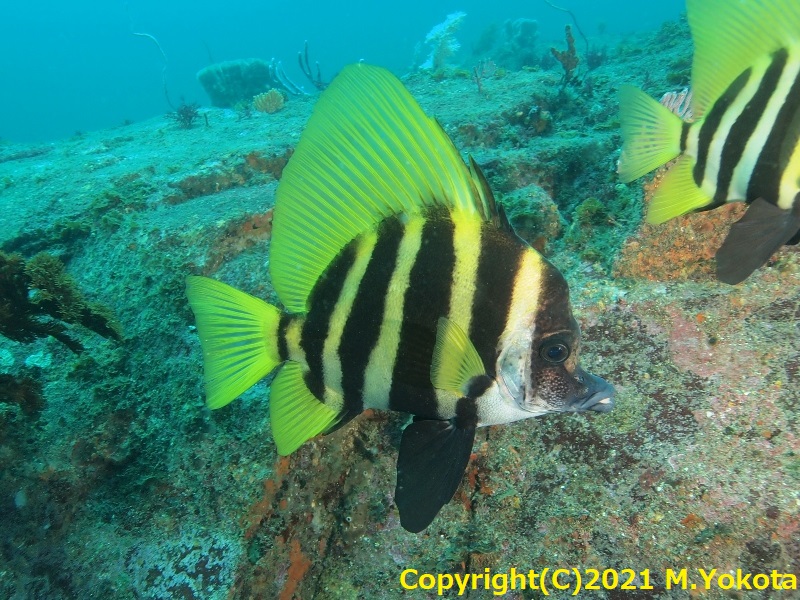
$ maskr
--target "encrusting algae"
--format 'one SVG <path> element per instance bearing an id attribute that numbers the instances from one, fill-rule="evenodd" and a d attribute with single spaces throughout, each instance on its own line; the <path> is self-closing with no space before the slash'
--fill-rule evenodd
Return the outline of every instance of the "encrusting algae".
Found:
<path id="1" fill-rule="evenodd" d="M 0 253 L 0 334 L 10 339 L 22 342 L 30 342 L 37 338 L 52 336 L 77 353 L 83 351 L 83 345 L 68 329 L 65 324 L 79 324 L 105 337 L 119 341 L 123 338 L 120 327 L 107 307 L 85 300 L 74 279 L 66 273 L 63 262 L 56 257 L 43 252 L 26 261 L 19 255 Z"/>

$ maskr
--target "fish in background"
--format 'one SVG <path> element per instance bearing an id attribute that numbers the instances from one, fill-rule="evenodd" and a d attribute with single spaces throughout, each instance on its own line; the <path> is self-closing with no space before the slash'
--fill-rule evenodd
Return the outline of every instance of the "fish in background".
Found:
<path id="1" fill-rule="evenodd" d="M 690 212 L 713 209 L 728 202 L 745 201 L 749 206 L 743 218 L 733 225 L 717 255 L 717 277 L 730 285 L 743 281 L 783 245 L 800 242 L 800 0 L 687 0 L 687 15 L 695 47 L 692 69 L 692 123 L 685 122 L 639 89 L 628 85 L 620 88 L 620 110 L 623 144 L 618 170 L 621 181 L 631 181 L 678 157 L 655 191 L 646 219 L 654 225 Z"/>
<path id="2" fill-rule="evenodd" d="M 226 405 L 272 371 L 280 368 L 272 384 L 269 408 L 273 435 L 279 453 L 287 456 L 312 437 L 338 429 L 367 408 L 395 410 L 415 415 L 403 431 L 399 452 L 395 498 L 402 526 L 413 533 L 425 529 L 456 491 L 468 463 L 477 428 L 559 412 L 608 411 L 613 407 L 613 386 L 579 367 L 580 331 L 570 309 L 568 286 L 560 272 L 514 233 L 475 161 L 466 164 L 438 122 L 426 115 L 396 77 L 381 68 L 360 64 L 346 67 L 321 96 L 277 187 L 269 268 L 274 286 L 286 312 L 211 278 L 188 276 L 186 292 L 195 315 L 204 357 L 207 404 L 212 409 Z"/>

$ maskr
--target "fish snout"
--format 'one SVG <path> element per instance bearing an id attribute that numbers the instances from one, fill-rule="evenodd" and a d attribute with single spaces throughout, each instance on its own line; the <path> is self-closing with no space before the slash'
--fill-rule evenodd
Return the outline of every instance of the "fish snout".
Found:
<path id="1" fill-rule="evenodd" d="M 586 392 L 573 400 L 570 407 L 577 412 L 581 412 L 589 410 L 602 413 L 610 412 L 614 407 L 614 402 L 615 388 L 603 379 L 597 376 L 584 372 L 580 372 L 579 378 L 586 388 Z"/>

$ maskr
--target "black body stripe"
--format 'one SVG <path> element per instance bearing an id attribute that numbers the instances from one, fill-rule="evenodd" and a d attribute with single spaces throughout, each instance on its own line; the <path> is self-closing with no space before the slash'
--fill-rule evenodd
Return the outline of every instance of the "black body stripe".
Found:
<path id="1" fill-rule="evenodd" d="M 494 380 L 487 375 L 480 375 L 471 379 L 468 384 L 468 388 L 466 392 L 466 397 L 475 399 L 481 396 L 484 392 L 490 388 Z"/>
<path id="2" fill-rule="evenodd" d="M 279 356 L 282 361 L 288 360 L 289 356 L 288 343 L 287 345 L 286 333 L 288 326 L 292 319 L 287 313 L 282 313 L 279 322 L 277 337 L 278 339 L 278 350 Z"/>
<path id="3" fill-rule="evenodd" d="M 343 419 L 349 419 L 363 411 L 363 400 L 362 396 L 366 370 L 371 353 L 379 338 L 388 287 L 395 269 L 399 248 L 404 232 L 403 226 L 397 218 L 391 218 L 382 222 L 378 229 L 377 240 L 365 272 L 359 284 L 352 308 L 344 327 L 339 348 L 339 355 L 342 367 L 342 387 L 344 398 Z"/>
<path id="4" fill-rule="evenodd" d="M 781 179 L 800 137 L 800 76 L 797 76 L 790 89 L 772 127 L 759 156 L 749 182 L 746 201 L 750 202 L 760 197 L 773 203 L 777 203 Z M 788 54 L 784 48 L 774 54 L 776 62 L 780 56 L 785 65 Z"/>
<path id="5" fill-rule="evenodd" d="M 495 377 L 495 366 L 499 339 L 506 326 L 512 301 L 515 278 L 519 269 L 524 249 L 523 244 L 487 223 L 482 225 L 481 245 L 476 284 L 476 290 L 473 302 L 469 336 L 482 360 L 487 373 L 491 377 Z"/>
<path id="6" fill-rule="evenodd" d="M 680 152 L 684 153 L 687 147 L 688 134 L 690 130 L 691 123 L 685 122 L 682 123 L 682 127 L 680 141 Z"/>
<path id="7" fill-rule="evenodd" d="M 341 293 L 346 278 L 355 261 L 355 246 L 352 242 L 340 252 L 323 274 L 312 291 L 309 301 L 309 311 L 306 317 L 301 334 L 301 346 L 304 352 L 311 376 L 306 378 L 306 382 L 311 392 L 320 400 L 324 399 L 323 362 L 322 358 L 324 344 L 329 332 L 330 318 Z"/>
<path id="8" fill-rule="evenodd" d="M 420 249 L 410 274 L 409 285 L 404 297 L 404 317 L 401 328 L 399 346 L 393 373 L 389 398 L 389 408 L 436 419 L 436 396 L 430 380 L 430 368 L 435 344 L 438 318 L 448 316 L 453 272 L 455 266 L 454 225 L 446 210 L 435 209 L 428 212 L 423 228 Z"/>
<path id="9" fill-rule="evenodd" d="M 785 174 L 792 156 L 795 150 L 800 144 L 800 71 L 792 87 L 782 110 L 787 110 L 785 127 L 783 123 L 784 115 L 779 113 L 777 124 L 777 130 L 784 132 L 779 158 L 782 174 Z M 800 174 L 798 174 L 798 186 L 800 186 Z M 795 198 L 793 205 L 797 207 L 797 199 Z"/>
<path id="10" fill-rule="evenodd" d="M 698 138 L 698 153 L 697 160 L 693 170 L 693 177 L 697 186 L 701 187 L 703 183 L 710 145 L 723 117 L 733 102 L 745 86 L 752 73 L 752 69 L 748 68 L 732 83 L 714 104 L 701 125 Z"/>
<path id="11" fill-rule="evenodd" d="M 474 398 L 463 397 L 458 400 L 456 407 L 456 415 L 454 421 L 454 425 L 460 429 L 473 429 L 477 427 L 478 421 L 478 413 L 476 401 Z"/>
<path id="12" fill-rule="evenodd" d="M 763 76 L 755 93 L 736 120 L 728 134 L 723 147 L 714 200 L 716 205 L 726 202 L 728 192 L 735 168 L 739 164 L 746 146 L 753 134 L 769 102 L 775 91 L 782 73 L 786 65 L 788 54 L 784 49 L 773 54 L 773 59 Z"/>

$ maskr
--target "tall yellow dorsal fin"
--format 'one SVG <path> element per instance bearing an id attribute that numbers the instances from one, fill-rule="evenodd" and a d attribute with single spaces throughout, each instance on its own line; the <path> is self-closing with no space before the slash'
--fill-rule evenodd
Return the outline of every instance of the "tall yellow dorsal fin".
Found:
<path id="1" fill-rule="evenodd" d="M 277 189 L 270 265 L 273 282 L 280 299 L 290 312 L 306 312 L 308 296 L 323 271 L 347 243 L 390 215 L 418 213 L 426 207 L 439 205 L 491 219 L 484 192 L 478 190 L 467 166 L 448 136 L 434 119 L 427 116 L 398 79 L 385 69 L 363 64 L 347 66 L 321 96 Z"/>
<path id="2" fill-rule="evenodd" d="M 472 378 L 485 374 L 485 368 L 477 351 L 469 338 L 462 328 L 452 321 L 444 317 L 439 319 L 437 329 L 437 336 L 431 366 L 431 382 L 435 388 L 466 394 L 468 384 Z"/>
<path id="3" fill-rule="evenodd" d="M 692 69 L 693 107 L 695 118 L 700 118 L 734 80 L 760 57 L 775 51 L 779 48 L 793 46 L 800 51 L 800 0 L 687 0 L 687 16 L 691 28 L 695 49 Z"/>

